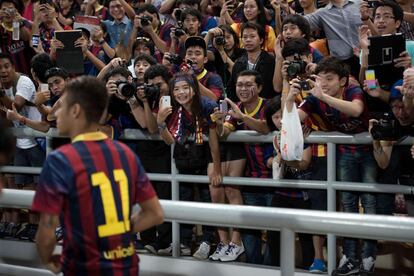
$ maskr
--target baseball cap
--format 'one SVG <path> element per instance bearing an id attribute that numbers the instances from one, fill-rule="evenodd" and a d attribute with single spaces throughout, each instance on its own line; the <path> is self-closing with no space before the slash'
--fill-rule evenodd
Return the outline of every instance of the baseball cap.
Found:
<path id="1" fill-rule="evenodd" d="M 206 44 L 203 38 L 199 36 L 191 36 L 187 38 L 185 42 L 185 49 L 187 49 L 192 46 L 198 46 L 206 50 L 207 48 Z"/>

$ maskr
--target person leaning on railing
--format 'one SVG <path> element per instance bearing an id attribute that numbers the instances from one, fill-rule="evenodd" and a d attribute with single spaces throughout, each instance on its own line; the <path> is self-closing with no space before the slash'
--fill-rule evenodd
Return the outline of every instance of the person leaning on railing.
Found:
<path id="1" fill-rule="evenodd" d="M 402 146 L 394 147 L 397 141 L 407 135 L 414 136 L 414 109 L 403 103 L 409 99 L 412 101 L 412 78 L 413 69 L 404 71 L 404 81 L 400 80 L 394 84 L 391 90 L 389 104 L 392 114 L 387 118 L 380 121 L 371 119 L 369 129 L 373 138 L 373 150 L 375 159 L 378 165 L 381 169 L 378 179 L 380 183 L 390 183 L 410 185 L 414 185 L 414 176 L 412 169 L 414 166 L 414 161 L 412 157 L 413 148 L 411 149 L 407 146 Z M 391 215 L 394 211 L 394 201 L 395 196 L 392 194 L 377 194 L 377 213 L 382 214 Z M 411 200 L 407 205 L 407 210 L 409 215 L 414 215 L 414 206 Z"/>

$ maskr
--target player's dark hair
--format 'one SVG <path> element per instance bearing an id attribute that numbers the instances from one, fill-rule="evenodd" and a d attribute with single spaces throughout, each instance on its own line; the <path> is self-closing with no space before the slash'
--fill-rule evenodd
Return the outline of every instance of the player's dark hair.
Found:
<path id="1" fill-rule="evenodd" d="M 100 120 L 104 111 L 107 107 L 108 103 L 108 95 L 106 87 L 103 81 L 99 80 L 95 77 L 89 76 L 81 76 L 76 78 L 69 81 L 65 88 L 68 106 L 71 106 L 75 104 L 79 104 L 83 110 L 86 118 L 88 122 L 93 123 L 98 123 Z"/>
<path id="2" fill-rule="evenodd" d="M 150 66 L 145 72 L 144 75 L 144 79 L 145 83 L 147 83 L 149 79 L 153 79 L 157 77 L 160 77 L 168 84 L 171 78 L 170 72 L 169 72 L 168 68 L 163 65 L 159 64 L 158 64 Z"/>
<path id="3" fill-rule="evenodd" d="M 288 14 L 284 19 L 282 23 L 282 31 L 284 26 L 285 25 L 289 23 L 298 27 L 304 36 L 305 40 L 309 40 L 310 36 L 310 27 L 309 23 L 303 16 L 296 14 Z"/>
<path id="4" fill-rule="evenodd" d="M 311 52 L 308 40 L 304 38 L 299 38 L 295 39 L 292 39 L 286 42 L 281 52 L 283 57 L 284 58 L 298 54 L 299 56 L 304 55 L 308 56 L 307 55 L 311 54 Z"/>

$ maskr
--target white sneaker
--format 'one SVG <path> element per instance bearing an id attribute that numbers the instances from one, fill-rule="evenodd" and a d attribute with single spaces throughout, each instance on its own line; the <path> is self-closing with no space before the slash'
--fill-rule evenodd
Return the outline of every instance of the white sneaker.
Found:
<path id="1" fill-rule="evenodd" d="M 158 255 L 165 256 L 171 256 L 172 254 L 172 242 L 169 247 L 163 249 L 159 249 L 158 251 Z M 180 244 L 180 255 L 183 256 L 190 256 L 191 254 L 191 249 L 187 246 L 183 245 L 185 244 Z"/>
<path id="2" fill-rule="evenodd" d="M 240 246 L 232 242 L 231 241 L 225 253 L 221 258 L 220 256 L 220 261 L 225 262 L 235 261 L 245 250 L 243 243 Z"/>
<path id="3" fill-rule="evenodd" d="M 226 244 L 222 242 L 220 242 L 217 246 L 215 252 L 208 258 L 213 261 L 217 261 L 220 260 L 221 257 L 224 256 L 224 255 L 228 248 L 228 244 Z"/>
<path id="4" fill-rule="evenodd" d="M 197 251 L 193 254 L 193 257 L 200 260 L 204 260 L 208 258 L 210 251 L 210 245 L 208 243 L 204 242 L 202 242 L 199 247 Z"/>

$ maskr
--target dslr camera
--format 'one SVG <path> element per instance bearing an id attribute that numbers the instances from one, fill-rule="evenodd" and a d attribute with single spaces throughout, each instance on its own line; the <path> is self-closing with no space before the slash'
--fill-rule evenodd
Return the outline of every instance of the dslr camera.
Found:
<path id="1" fill-rule="evenodd" d="M 375 140 L 396 141 L 402 137 L 401 133 L 395 127 L 395 121 L 390 114 L 386 113 L 385 112 L 383 120 L 382 118 L 377 122 L 375 122 L 370 132 L 373 139 Z"/>
<path id="2" fill-rule="evenodd" d="M 287 73 L 290 78 L 294 78 L 301 75 L 306 74 L 306 69 L 307 63 L 301 59 L 300 58 L 298 55 L 295 55 L 295 59 L 289 63 L 288 67 L 287 68 Z"/>
<path id="3" fill-rule="evenodd" d="M 167 61 L 168 60 L 171 64 L 179 65 L 181 64 L 183 60 L 182 59 L 178 54 L 170 54 L 170 57 L 165 57 Z"/>
<path id="4" fill-rule="evenodd" d="M 182 28 L 182 24 L 178 24 L 178 25 L 175 30 L 175 33 L 174 34 L 177 38 L 182 36 L 186 34 L 186 33 L 183 27 Z"/>
<path id="5" fill-rule="evenodd" d="M 152 17 L 146 15 L 144 16 L 139 17 L 141 26 L 144 27 L 149 26 L 152 22 L 153 18 L 152 20 Z"/>
<path id="6" fill-rule="evenodd" d="M 114 83 L 117 85 L 119 93 L 124 97 L 127 99 L 129 99 L 136 95 L 135 94 L 137 89 L 137 85 L 136 87 L 135 83 L 130 83 L 126 81 L 119 80 Z"/>
<path id="7" fill-rule="evenodd" d="M 223 46 L 226 42 L 225 37 L 222 35 L 218 36 L 217 35 L 214 39 L 215 44 L 218 46 Z"/>
<path id="8" fill-rule="evenodd" d="M 176 11 L 175 9 L 174 15 L 176 19 L 176 21 L 182 21 L 181 18 L 183 10 L 181 9 L 177 9 Z"/>
<path id="9" fill-rule="evenodd" d="M 157 85 L 151 84 L 147 84 L 146 83 L 138 85 L 137 89 L 143 89 L 144 91 L 145 98 L 147 99 L 151 106 L 156 102 L 158 101 L 160 94 L 160 89 Z"/>

